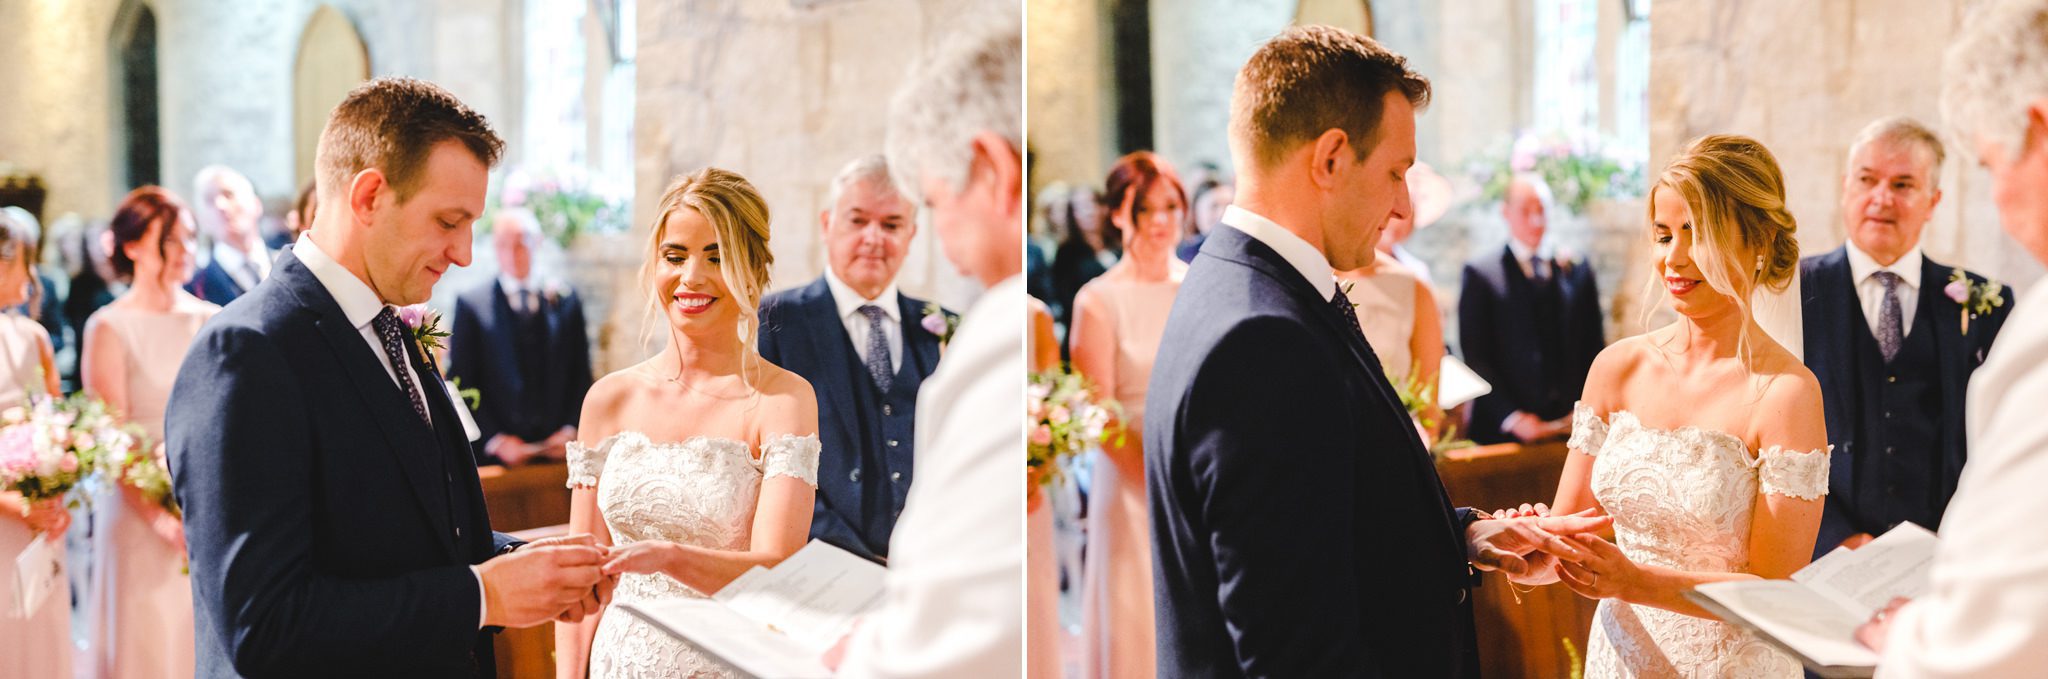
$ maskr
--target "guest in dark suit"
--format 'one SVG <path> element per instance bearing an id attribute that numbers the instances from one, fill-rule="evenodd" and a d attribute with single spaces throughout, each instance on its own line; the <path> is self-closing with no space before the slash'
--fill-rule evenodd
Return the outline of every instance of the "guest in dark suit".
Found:
<path id="1" fill-rule="evenodd" d="M 1965 320 L 1965 307 L 1943 291 L 1956 268 L 1928 259 L 1920 245 L 1921 234 L 1943 195 L 1937 183 L 1945 153 L 1938 135 L 1909 117 L 1880 119 L 1866 127 L 1852 145 L 1840 201 L 1849 241 L 1840 248 L 1802 261 L 1804 360 L 1822 385 L 1831 455 L 1829 491 L 1815 550 L 1816 558 L 1842 545 L 1856 547 L 1906 521 L 1937 529 L 1967 458 L 1964 417 L 1968 380 L 1987 355 L 2013 304 L 2013 291 L 1999 286 L 2005 305 Z M 1967 273 L 1970 289 L 1985 285 L 1985 278 Z"/>
<path id="2" fill-rule="evenodd" d="M 1492 392 L 1476 400 L 1470 415 L 1469 436 L 1478 443 L 1531 442 L 1569 435 L 1573 404 L 1581 392 L 1594 359 L 1605 345 L 1598 290 L 1590 263 L 1546 252 L 1543 246 L 1550 192 L 1538 176 L 1518 176 L 1510 182 L 1502 210 L 1511 236 L 1504 249 L 1485 253 L 1464 266 L 1458 307 L 1460 350 L 1469 367 L 1492 385 Z"/>
<path id="3" fill-rule="evenodd" d="M 262 205 L 249 181 L 238 172 L 225 166 L 213 165 L 202 169 L 196 174 L 193 212 L 201 232 L 211 241 L 208 262 L 187 285 L 188 292 L 223 307 L 251 289 L 269 274 L 274 255 L 265 247 L 258 225 L 262 216 Z"/>
<path id="4" fill-rule="evenodd" d="M 1075 187 L 1056 223 L 1062 224 L 1064 235 L 1054 254 L 1051 270 L 1055 299 L 1051 300 L 1062 327 L 1071 327 L 1074 299 L 1081 287 L 1103 273 L 1121 257 L 1122 235 L 1114 225 L 1108 223 L 1095 190 L 1087 187 Z"/>
<path id="5" fill-rule="evenodd" d="M 915 207 L 896 191 L 883 156 L 858 158 L 843 169 L 832 182 L 832 204 L 819 217 L 829 263 L 826 272 L 807 286 L 768 295 L 761 304 L 760 354 L 767 360 L 799 374 L 815 387 L 820 407 L 821 454 L 811 536 L 871 559 L 886 560 L 890 538 L 913 481 L 914 427 L 919 388 L 938 366 L 942 340 L 924 327 L 927 302 L 900 293 L 895 283 L 909 243 L 916 234 Z"/>
<path id="6" fill-rule="evenodd" d="M 579 298 L 563 284 L 537 280 L 532 274 L 532 252 L 540 233 L 530 211 L 514 208 L 502 211 L 494 223 L 492 236 L 500 269 L 499 277 L 458 295 L 448 350 L 448 376 L 465 389 L 476 388 L 480 399 L 474 410 L 480 436 L 476 449 L 478 464 L 521 465 L 531 461 L 565 459 L 567 442 L 574 440 L 584 397 L 593 382 L 585 317 Z"/>
<path id="7" fill-rule="evenodd" d="M 393 306 L 423 303 L 443 271 L 469 262 L 470 224 L 483 209 L 487 172 L 503 145 L 483 119 L 437 86 L 410 79 L 379 79 L 356 88 L 336 107 L 322 136 L 316 163 L 327 204 L 309 237 L 279 259 L 277 275 L 222 311 L 197 335 L 175 381 L 166 415 L 169 462 L 185 520 L 195 612 L 198 677 L 492 676 L 492 628 L 577 619 L 596 608 L 602 553 L 586 535 L 528 547 L 490 529 L 479 481 L 453 402 Z M 428 150 L 387 157 L 387 148 Z"/>
<path id="8" fill-rule="evenodd" d="M 1149 382 L 1144 438 L 1155 550 L 1159 675 L 1173 677 L 1477 677 L 1468 561 L 1521 574 L 1545 561 L 1534 549 L 1547 530 L 1596 530 L 1606 520 L 1577 517 L 1484 521 L 1450 504 L 1418 432 L 1386 379 L 1351 306 L 1334 285 L 1333 269 L 1352 270 L 1373 262 L 1375 238 L 1389 217 L 1410 209 L 1399 177 L 1415 157 L 1414 111 L 1428 100 L 1429 84 L 1399 57 L 1368 38 L 1324 25 L 1290 28 L 1258 49 L 1237 78 L 1229 130 L 1241 191 L 1189 269 L 1172 309 Z"/>

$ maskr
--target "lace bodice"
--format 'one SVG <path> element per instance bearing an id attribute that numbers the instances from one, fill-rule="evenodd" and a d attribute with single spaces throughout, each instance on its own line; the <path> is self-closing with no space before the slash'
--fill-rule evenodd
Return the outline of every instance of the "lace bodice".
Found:
<path id="1" fill-rule="evenodd" d="M 816 435 L 768 437 L 756 458 L 746 441 L 698 436 L 679 442 L 655 442 L 638 432 L 621 432 L 589 448 L 572 441 L 567 450 L 570 488 L 595 488 L 599 510 L 616 546 L 643 540 L 663 540 L 710 549 L 743 551 L 749 547 L 753 520 L 763 480 L 776 476 L 796 477 L 815 488 L 821 443 Z M 604 615 L 591 648 L 591 677 L 722 677 L 735 675 L 728 667 L 628 614 Z M 623 602 L 663 598 L 707 596 L 663 574 L 624 574 L 615 590 L 614 601 Z"/>
<path id="2" fill-rule="evenodd" d="M 1771 446 L 1753 456 L 1741 439 L 1723 432 L 1690 426 L 1667 430 L 1646 427 L 1630 411 L 1615 411 L 1604 420 L 1581 403 L 1574 412 L 1574 432 L 1567 445 L 1573 453 L 1595 456 L 1590 487 L 1599 503 L 1613 518 L 1617 546 L 1635 563 L 1696 572 L 1739 572 L 1749 568 L 1749 539 L 1755 503 L 1761 493 L 1817 500 L 1828 491 L 1828 450 L 1797 452 Z M 1798 662 L 1728 624 L 1605 599 L 1599 604 L 1587 658 L 1586 677 L 1801 677 Z"/>

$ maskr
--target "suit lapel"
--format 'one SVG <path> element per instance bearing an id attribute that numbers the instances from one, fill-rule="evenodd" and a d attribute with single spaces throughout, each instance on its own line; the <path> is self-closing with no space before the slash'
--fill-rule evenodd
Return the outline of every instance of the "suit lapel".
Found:
<path id="1" fill-rule="evenodd" d="M 1821 322 L 1809 325 L 1819 334 L 1818 342 L 1808 340 L 1811 346 L 1827 348 L 1821 352 L 1821 371 L 1828 384 L 1835 385 L 1838 394 L 1850 395 L 1858 393 L 1851 366 L 1858 332 L 1868 333 L 1868 325 L 1862 317 L 1862 308 L 1846 258 L 1846 250 L 1838 249 L 1828 257 L 1816 271 L 1818 275 L 1812 283 L 1820 302 Z M 1853 403 L 1841 403 L 1838 398 L 1832 409 L 1845 428 L 1852 421 Z"/>
<path id="2" fill-rule="evenodd" d="M 898 293 L 899 311 L 901 315 L 901 335 L 903 339 L 905 362 L 917 366 L 920 379 L 933 374 L 941 352 L 938 337 L 923 328 L 922 322 L 924 303 Z"/>
<path id="3" fill-rule="evenodd" d="M 844 329 L 844 324 L 838 315 L 836 304 L 825 280 L 822 276 L 805 290 L 800 312 L 807 317 L 806 325 L 813 330 L 804 334 L 808 336 L 820 366 L 861 366 Z M 851 390 L 856 386 L 845 380 L 823 380 L 823 388 L 828 392 L 820 402 L 846 404 L 845 407 L 826 408 L 833 412 L 851 439 L 857 437 L 860 429 L 853 413 L 854 395 Z M 858 376 L 867 374 L 863 369 L 854 371 Z"/>
<path id="4" fill-rule="evenodd" d="M 441 484 L 446 480 L 433 478 L 432 459 L 421 454 L 422 447 L 440 452 L 433 433 L 412 410 L 402 389 L 394 383 L 355 326 L 349 323 L 332 297 L 311 273 L 294 259 L 281 259 L 273 273 L 295 289 L 295 294 L 318 314 L 315 324 L 386 441 L 385 448 L 402 469 L 428 520 L 436 526 L 436 533 L 453 554 L 454 546 L 445 508 L 447 500 Z"/>
<path id="5" fill-rule="evenodd" d="M 1963 332 L 1961 316 L 1964 307 L 1947 297 L 1941 289 L 1947 285 L 1948 268 L 1924 257 L 1917 314 L 1930 314 L 1937 356 L 1938 378 L 1945 408 L 1959 410 L 1964 407 L 1967 382 L 1975 367 L 1974 345 Z M 1965 462 L 1962 449 L 1949 443 L 1960 439 L 1949 424 L 1963 421 L 1957 417 L 1944 417 L 1937 427 L 1944 469 L 1944 496 L 1954 492 L 1954 483 L 1946 480 L 1957 478 Z"/>

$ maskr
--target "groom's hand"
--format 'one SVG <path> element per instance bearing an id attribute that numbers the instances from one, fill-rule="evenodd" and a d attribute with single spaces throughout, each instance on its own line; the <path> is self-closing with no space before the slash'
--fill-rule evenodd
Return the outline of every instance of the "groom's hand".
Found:
<path id="1" fill-rule="evenodd" d="M 586 535 L 540 541 L 487 561 L 477 567 L 486 592 L 486 625 L 516 628 L 532 627 L 557 618 L 570 618 L 571 623 L 596 610 L 596 586 L 604 578 L 599 568 L 604 558 L 603 551 Z"/>
<path id="2" fill-rule="evenodd" d="M 1603 530 L 1612 523 L 1611 517 L 1595 516 L 1595 510 L 1589 509 L 1573 515 L 1506 519 L 1491 519 L 1475 521 L 1467 528 L 1466 537 L 1469 562 L 1483 570 L 1499 570 L 1515 580 L 1531 584 L 1546 577 L 1541 572 L 1555 563 L 1554 559 L 1575 560 L 1581 556 L 1577 547 L 1557 536 Z"/>

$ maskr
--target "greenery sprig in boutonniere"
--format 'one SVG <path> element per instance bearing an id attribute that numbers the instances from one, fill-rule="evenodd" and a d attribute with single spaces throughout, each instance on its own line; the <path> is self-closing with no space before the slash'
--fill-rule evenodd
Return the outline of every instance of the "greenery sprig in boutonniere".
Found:
<path id="1" fill-rule="evenodd" d="M 1970 320 L 1977 316 L 1989 314 L 1995 309 L 2003 306 L 2005 302 L 2002 293 L 2003 286 L 1997 281 L 1988 279 L 1982 283 L 1977 283 L 1971 280 L 1962 268 L 1954 268 L 1944 292 L 1947 296 L 1962 306 L 1961 315 L 1961 327 L 1964 334 L 1968 333 Z"/>
<path id="2" fill-rule="evenodd" d="M 443 349 L 442 339 L 450 336 L 450 333 L 440 328 L 441 314 L 424 303 L 398 308 L 398 315 L 411 331 L 413 338 L 419 345 L 426 362 L 438 372 L 435 353 Z"/>
<path id="3" fill-rule="evenodd" d="M 943 308 L 936 302 L 927 302 L 923 309 L 923 316 L 920 322 L 921 327 L 938 337 L 942 350 L 950 342 L 959 325 L 959 318 L 944 312 Z"/>

